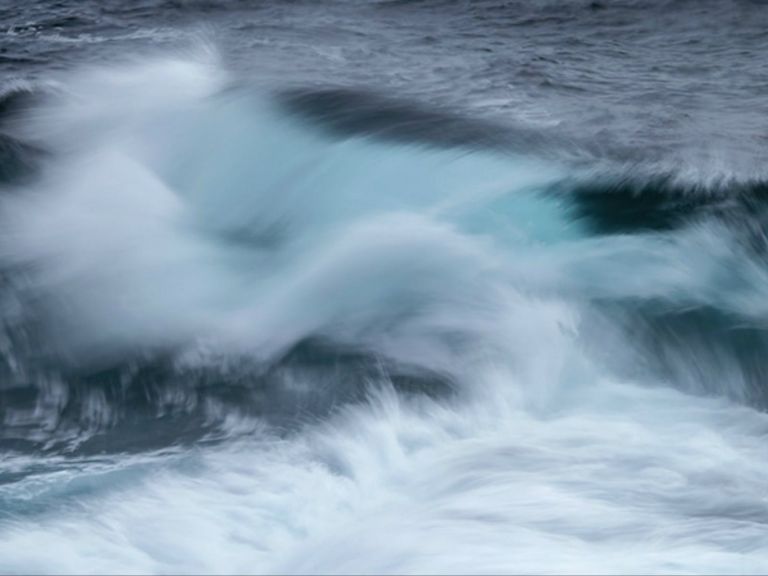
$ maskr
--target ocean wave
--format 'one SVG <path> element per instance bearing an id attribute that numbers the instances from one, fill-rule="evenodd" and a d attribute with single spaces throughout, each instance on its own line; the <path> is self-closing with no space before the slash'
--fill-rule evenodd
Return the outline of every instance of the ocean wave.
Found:
<path id="1" fill-rule="evenodd" d="M 118 426 L 156 426 L 154 436 L 170 443 L 209 434 L 230 410 L 283 421 L 307 412 L 299 397 L 284 392 L 296 370 L 316 381 L 338 380 L 304 396 L 318 416 L 342 402 L 359 400 L 364 382 L 383 375 L 397 382 L 421 382 L 416 388 L 454 390 L 476 363 L 520 361 L 509 339 L 521 307 L 550 306 L 562 316 L 542 323 L 557 333 L 562 325 L 580 326 L 579 317 L 610 316 L 612 325 L 657 326 L 653 334 L 667 333 L 666 357 L 629 330 L 616 329 L 633 352 L 631 375 L 646 365 L 646 379 L 666 379 L 691 389 L 672 344 L 682 337 L 688 347 L 693 337 L 675 319 L 692 318 L 694 308 L 721 319 L 708 331 L 697 331 L 702 356 L 714 349 L 727 356 L 741 379 L 699 387 L 704 391 L 762 404 L 758 370 L 722 341 L 732 327 L 749 325 L 762 350 L 766 273 L 755 241 L 763 235 L 758 213 L 765 192 L 763 183 L 687 183 L 671 174 L 641 177 L 640 169 L 606 172 L 539 155 L 537 146 L 517 133 L 360 92 L 291 90 L 270 95 L 235 86 L 209 65 L 177 60 L 81 73 L 59 84 L 53 97 L 17 108 L 11 95 L 4 109 L 23 114 L 3 166 L 23 165 L 28 145 L 43 147 L 47 155 L 35 169 L 36 178 L 2 199 L 4 414 L 3 440 L 14 446 L 104 446 L 135 435 Z M 297 350 L 315 350 L 309 363 L 296 360 Z M 743 217 L 750 219 L 752 232 L 744 243 Z M 179 359 L 208 358 L 192 369 Z M 118 429 L 104 445 L 98 435 Z"/>
<path id="2" fill-rule="evenodd" d="M 255 90 L 224 75 L 216 63 L 174 58 L 70 73 L 42 100 L 4 107 L 15 121 L 3 125 L 12 153 L 7 166 L 40 149 L 25 176 L 0 182 L 0 445 L 6 464 L 0 472 L 0 571 L 30 571 L 51 568 L 38 551 L 48 549 L 62 572 L 417 572 L 638 571 L 764 571 L 766 543 L 764 350 L 768 273 L 761 244 L 764 183 L 733 179 L 692 181 L 651 164 L 610 162 L 552 134 L 539 138 L 371 93 L 334 89 Z"/>

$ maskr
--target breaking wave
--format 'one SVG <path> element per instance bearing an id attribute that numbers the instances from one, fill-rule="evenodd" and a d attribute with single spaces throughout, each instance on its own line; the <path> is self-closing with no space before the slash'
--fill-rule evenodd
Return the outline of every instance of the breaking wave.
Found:
<path id="1" fill-rule="evenodd" d="M 237 572 L 742 572 L 766 570 L 768 508 L 764 496 L 767 419 L 764 377 L 768 284 L 763 227 L 766 184 L 719 176 L 704 183 L 619 160 L 612 162 L 579 144 L 520 129 L 488 125 L 365 92 L 322 89 L 259 91 L 232 83 L 213 67 L 184 59 L 74 73 L 42 94 L 7 97 L 0 103 L 0 268 L 3 282 L 0 297 L 0 443 L 10 462 L 0 479 L 0 570 L 47 570 L 38 553 L 41 543 L 56 553 L 58 571 Z"/>

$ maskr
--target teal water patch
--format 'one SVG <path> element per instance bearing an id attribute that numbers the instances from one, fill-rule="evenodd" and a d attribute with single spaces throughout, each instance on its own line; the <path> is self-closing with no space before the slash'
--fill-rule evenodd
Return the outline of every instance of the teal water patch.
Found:
<path id="1" fill-rule="evenodd" d="M 417 142 L 396 142 L 371 136 L 346 136 L 330 133 L 285 112 L 268 102 L 251 96 L 229 94 L 208 104 L 204 114 L 177 115 L 173 122 L 174 141 L 162 145 L 172 155 L 156 168 L 170 186 L 189 202 L 200 226 L 230 238 L 250 239 L 257 245 L 272 248 L 292 238 L 312 236 L 355 222 L 389 213 L 416 213 L 448 223 L 469 234 L 487 236 L 503 244 L 526 242 L 558 242 L 581 236 L 584 227 L 574 222 L 562 200 L 547 191 L 567 174 L 566 168 L 525 156 L 464 147 L 436 147 Z"/>

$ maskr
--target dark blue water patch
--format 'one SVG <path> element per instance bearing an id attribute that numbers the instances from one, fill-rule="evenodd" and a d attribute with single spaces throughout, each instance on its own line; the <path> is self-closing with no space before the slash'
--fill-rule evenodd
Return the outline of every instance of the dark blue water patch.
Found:
<path id="1" fill-rule="evenodd" d="M 122 360 L 96 369 L 85 366 L 58 369 L 27 367 L 12 386 L 7 381 L 0 389 L 0 450 L 49 453 L 92 454 L 147 451 L 176 445 L 189 445 L 227 435 L 222 427 L 229 417 L 257 419 L 272 429 L 289 432 L 305 422 L 324 418 L 341 405 L 365 400 L 370 383 L 388 380 L 403 394 L 443 395 L 454 389 L 449 376 L 391 362 L 367 351 L 338 346 L 314 338 L 299 343 L 278 360 L 266 365 L 244 358 L 224 358 L 219 362 L 198 367 L 180 366 L 169 353 Z M 6 380 L 15 376 L 6 372 Z"/>
<path id="2" fill-rule="evenodd" d="M 630 233 L 672 230 L 697 217 L 705 210 L 722 201 L 722 196 L 705 189 L 697 190 L 685 185 L 679 184 L 673 175 L 660 175 L 644 178 L 632 175 L 626 176 L 598 178 L 585 181 L 568 181 L 559 183 L 549 191 L 554 194 L 570 197 L 573 203 L 572 216 L 586 222 L 594 232 L 603 234 Z"/>
<path id="3" fill-rule="evenodd" d="M 601 313 L 609 315 L 622 330 L 633 347 L 635 362 L 611 367 L 632 378 L 647 379 L 652 383 L 664 382 L 690 393 L 728 398 L 761 410 L 768 410 L 768 366 L 765 361 L 768 356 L 768 325 L 712 306 L 680 307 L 663 300 L 639 302 L 634 300 L 627 302 L 604 302 L 600 304 Z M 612 364 L 612 359 L 606 358 L 607 363 Z"/>
<path id="4" fill-rule="evenodd" d="M 29 180 L 39 173 L 40 165 L 45 153 L 40 149 L 21 142 L 0 132 L 0 186 L 7 184 L 19 184 Z"/>
<path id="5" fill-rule="evenodd" d="M 15 121 L 19 121 L 20 117 L 31 109 L 36 105 L 42 102 L 43 96 L 42 92 L 32 88 L 22 87 L 18 87 L 8 89 L 0 95 L 0 127 L 7 126 Z"/>
<path id="6" fill-rule="evenodd" d="M 0 94 L 0 185 L 7 184 L 18 184 L 27 181 L 39 172 L 43 159 L 47 154 L 38 147 L 22 141 L 8 133 L 21 122 L 27 113 L 42 102 L 44 98 L 43 93 L 29 88 L 15 88 Z"/>
<path id="7" fill-rule="evenodd" d="M 603 234 L 658 232 L 674 230 L 692 222 L 712 218 L 730 225 L 744 243 L 760 251 L 764 249 L 765 216 L 768 212 L 768 182 L 763 180 L 741 181 L 724 179 L 704 184 L 686 182 L 672 174 L 645 176 L 629 174 L 622 176 L 606 176 L 592 179 L 563 181 L 550 188 L 549 193 L 571 198 L 571 216 L 584 222 L 596 233 Z"/>
<path id="8" fill-rule="evenodd" d="M 299 115 L 315 123 L 337 137 L 354 136 L 369 136 L 377 139 L 401 142 L 408 142 L 445 147 L 475 147 L 498 148 L 511 146 L 512 139 L 507 131 L 492 123 L 463 118 L 450 112 L 427 108 L 418 104 L 390 98 L 366 90 L 343 88 L 287 89 L 278 95 L 278 102 L 290 113 Z M 533 133 L 529 137 L 540 139 L 540 135 Z"/>

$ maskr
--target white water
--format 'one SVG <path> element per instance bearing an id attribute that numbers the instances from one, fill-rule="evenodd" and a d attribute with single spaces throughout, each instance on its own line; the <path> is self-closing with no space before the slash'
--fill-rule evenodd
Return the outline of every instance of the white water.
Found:
<path id="1" fill-rule="evenodd" d="M 685 305 L 716 304 L 734 312 L 761 316 L 765 274 L 750 262 L 739 264 L 748 288 L 728 286 L 722 270 L 739 255 L 717 229 L 702 225 L 676 235 L 589 239 L 558 202 L 538 190 L 566 174 L 565 168 L 528 158 L 380 143 L 360 137 L 333 141 L 278 113 L 265 99 L 236 91 L 220 93 L 225 81 L 205 65 L 178 61 L 78 74 L 62 83 L 63 96 L 23 125 L 24 135 L 54 147 L 58 154 L 40 184 L 2 199 L 2 261 L 29 267 L 26 290 L 44 307 L 46 348 L 80 363 L 162 345 L 180 349 L 184 360 L 209 364 L 242 355 L 267 362 L 306 337 L 321 336 L 337 344 L 360 346 L 382 358 L 449 376 L 455 394 L 433 399 L 400 393 L 385 379 L 359 382 L 370 389 L 370 402 L 349 406 L 280 437 L 258 423 L 233 419 L 232 430 L 251 432 L 216 446 L 87 461 L 0 487 L 0 501 L 19 508 L 38 503 L 35 513 L 8 513 L 0 518 L 0 572 L 511 573 L 759 573 L 768 571 L 768 416 L 745 406 L 681 393 L 666 382 L 629 382 L 610 373 L 588 350 L 632 361 L 631 342 L 591 325 L 590 299 L 659 297 Z M 736 370 L 722 390 L 741 387 Z"/>
<path id="2" fill-rule="evenodd" d="M 651 390 L 613 383 L 590 382 L 580 386 L 552 369 L 565 383 L 546 408 L 532 410 L 517 398 L 521 384 L 508 373 L 480 374 L 472 383 L 483 391 L 453 404 L 403 401 L 384 385 L 369 407 L 346 410 L 324 425 L 308 427 L 291 441 L 260 439 L 168 458 L 121 483 L 103 472 L 85 470 L 49 479 L 59 492 L 80 489 L 77 499 L 31 520 L 5 521 L 0 549 L 3 572 L 132 573 L 216 572 L 275 573 L 763 573 L 766 569 L 766 446 L 768 419 L 749 410 L 661 389 Z M 130 465 L 114 474 L 130 474 Z"/>

